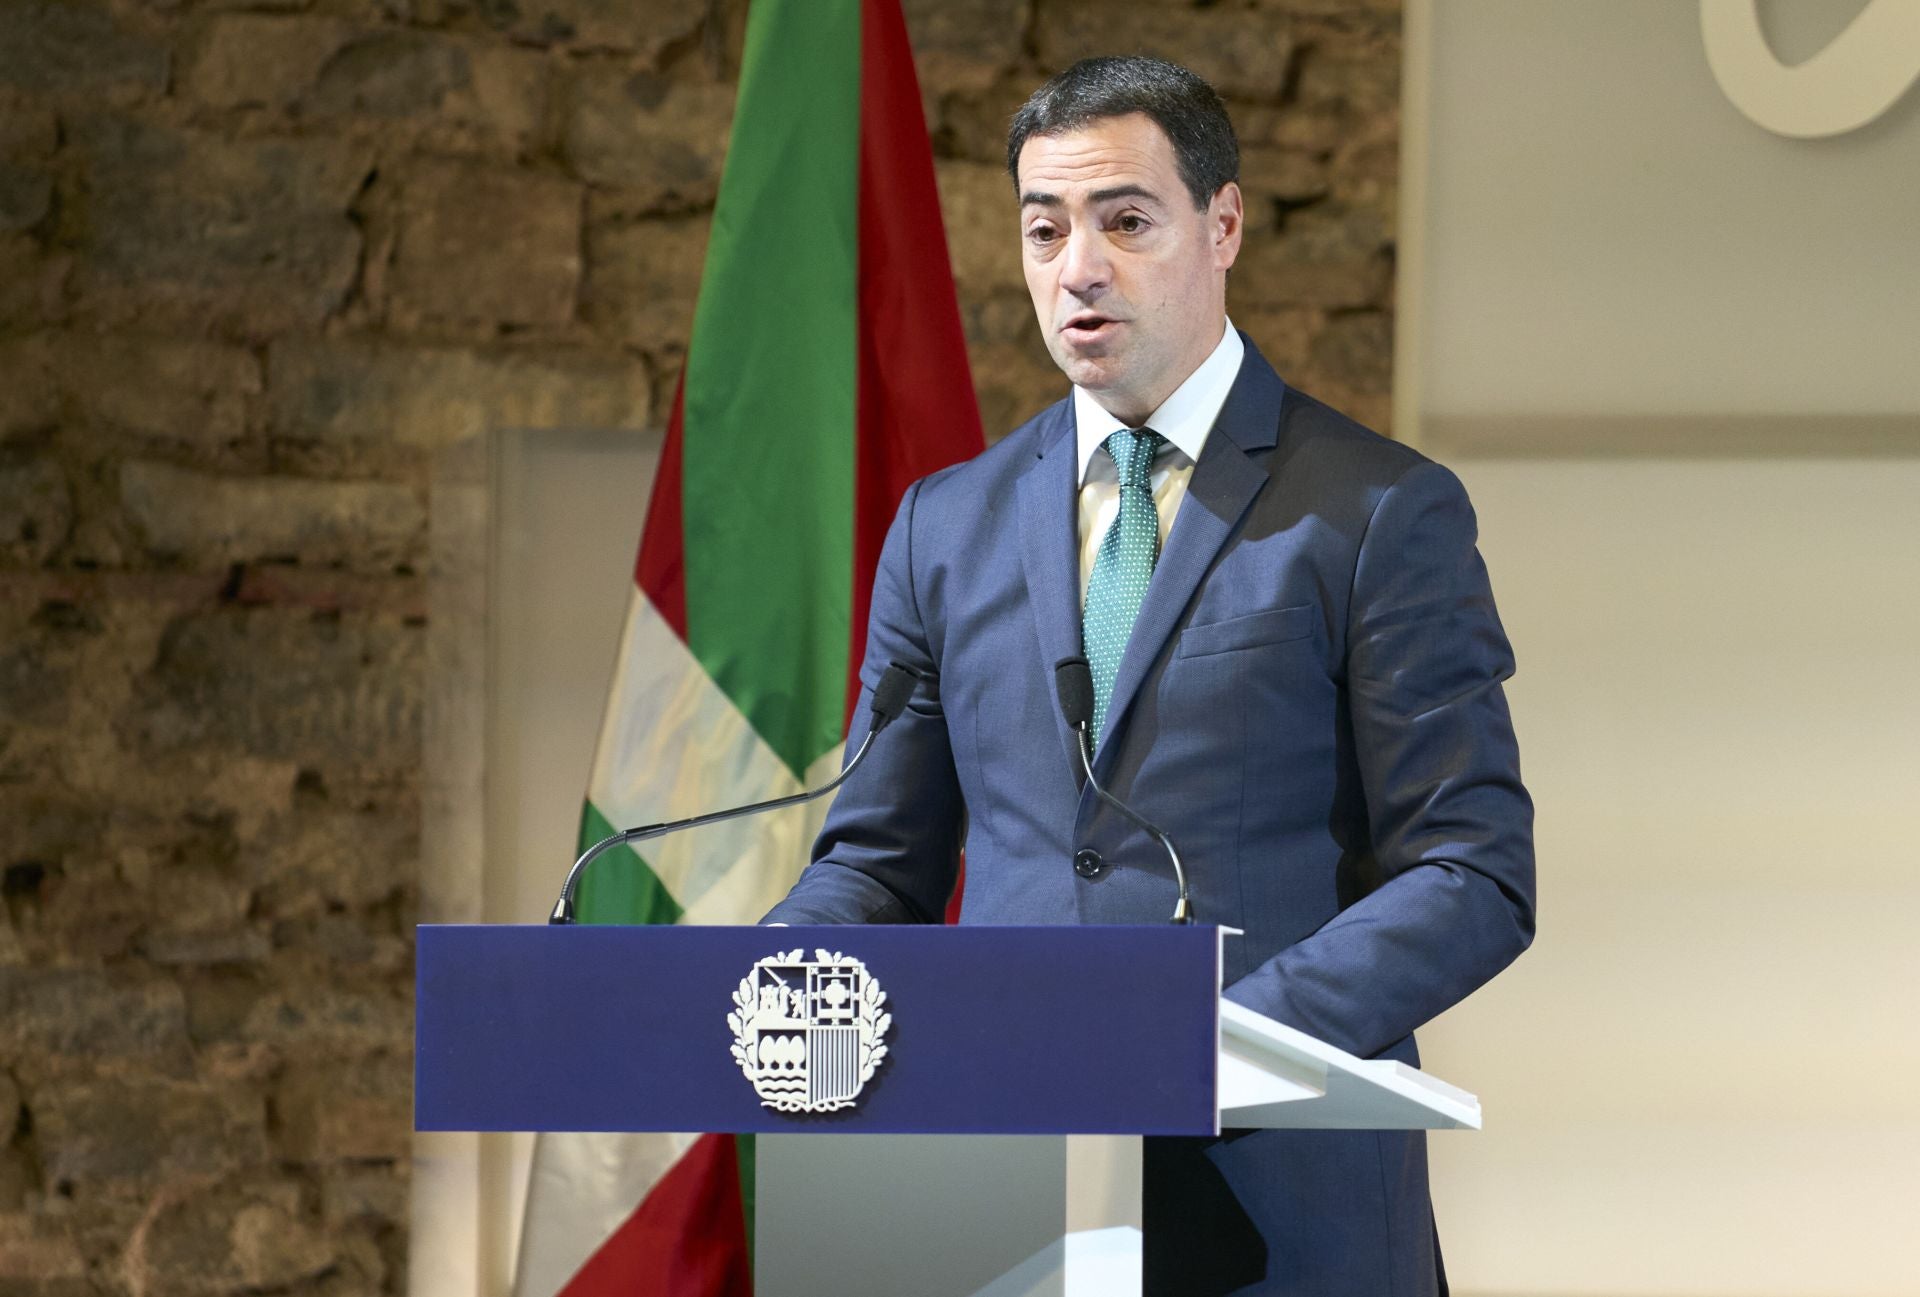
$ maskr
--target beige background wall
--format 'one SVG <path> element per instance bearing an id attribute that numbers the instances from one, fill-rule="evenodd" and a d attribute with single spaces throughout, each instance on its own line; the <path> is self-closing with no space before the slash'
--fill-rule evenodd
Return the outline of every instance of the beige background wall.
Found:
<path id="1" fill-rule="evenodd" d="M 1741 118 L 1709 77 L 1693 3 L 1449 0 L 1410 11 L 1408 126 L 1420 248 L 1402 262 L 1403 346 L 1395 378 L 1413 436 L 1459 469 L 1479 508 L 1485 553 L 1521 667 L 1510 691 L 1539 813 L 1541 924 L 1537 945 L 1512 971 L 1426 1032 L 1429 1066 L 1481 1092 L 1487 1132 L 1434 1139 L 1436 1201 L 1458 1291 L 1485 1294 L 1909 1294 L 1920 1282 L 1920 857 L 1911 822 L 1920 777 L 1920 391 L 1920 94 L 1857 134 L 1821 142 L 1778 139 Z M 1763 5 L 1775 47 L 1790 61 L 1817 51 L 1859 4 Z"/>

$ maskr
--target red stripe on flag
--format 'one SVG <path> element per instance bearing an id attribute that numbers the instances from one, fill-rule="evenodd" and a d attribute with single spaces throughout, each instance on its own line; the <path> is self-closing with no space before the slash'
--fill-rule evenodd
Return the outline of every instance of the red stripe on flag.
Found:
<path id="1" fill-rule="evenodd" d="M 861 134 L 858 213 L 859 329 L 853 602 L 847 704 L 849 718 L 858 701 L 873 577 L 889 524 L 907 487 L 918 478 L 976 455 L 984 445 L 950 265 L 935 176 L 910 44 L 898 0 L 863 0 Z M 957 923 L 963 882 L 957 881 L 945 917 Z"/>
<path id="2" fill-rule="evenodd" d="M 636 583 L 683 642 L 687 639 L 687 622 L 682 491 L 683 402 L 685 378 L 684 369 L 675 394 L 645 521 L 636 567 Z"/>
<path id="3" fill-rule="evenodd" d="M 752 1283 L 734 1139 L 730 1134 L 702 1136 L 651 1190 L 645 1199 L 558 1293 L 556 1297 L 752 1297 Z"/>
<path id="4" fill-rule="evenodd" d="M 872 581 L 888 526 L 907 487 L 918 478 L 965 459 L 984 447 L 948 256 L 932 159 L 908 37 L 898 0 L 864 0 L 862 11 L 861 132 L 858 211 L 859 332 L 853 605 L 847 706 L 850 717 L 859 695 Z"/>

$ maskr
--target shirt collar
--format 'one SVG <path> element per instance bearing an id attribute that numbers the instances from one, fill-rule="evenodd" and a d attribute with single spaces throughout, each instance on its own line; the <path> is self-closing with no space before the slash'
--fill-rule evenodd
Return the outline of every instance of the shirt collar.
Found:
<path id="1" fill-rule="evenodd" d="M 1220 341 L 1212 352 L 1145 422 L 1191 461 L 1196 463 L 1241 366 L 1245 345 L 1228 319 Z M 1078 480 L 1084 485 L 1093 455 L 1114 431 L 1127 426 L 1103 408 L 1090 392 L 1076 385 L 1073 390 L 1079 475 Z"/>

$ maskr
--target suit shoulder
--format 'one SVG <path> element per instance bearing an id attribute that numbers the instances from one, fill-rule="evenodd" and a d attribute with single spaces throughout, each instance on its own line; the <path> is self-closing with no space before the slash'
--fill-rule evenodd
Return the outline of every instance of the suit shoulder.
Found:
<path id="1" fill-rule="evenodd" d="M 1446 474 L 1445 468 L 1406 444 L 1384 436 L 1315 397 L 1289 385 L 1284 398 L 1277 455 L 1296 471 L 1333 470 L 1382 490 L 1422 466 L 1431 465 Z"/>

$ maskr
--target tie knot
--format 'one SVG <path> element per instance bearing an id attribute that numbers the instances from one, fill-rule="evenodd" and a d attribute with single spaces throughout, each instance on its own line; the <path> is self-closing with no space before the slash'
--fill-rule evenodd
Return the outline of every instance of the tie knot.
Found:
<path id="1" fill-rule="evenodd" d="M 1152 463 L 1165 439 L 1150 429 L 1131 430 L 1122 428 L 1112 433 L 1103 444 L 1116 466 L 1121 486 L 1143 486 L 1149 483 Z"/>

